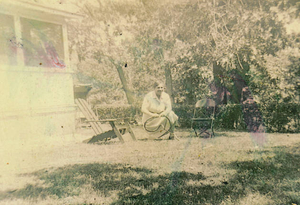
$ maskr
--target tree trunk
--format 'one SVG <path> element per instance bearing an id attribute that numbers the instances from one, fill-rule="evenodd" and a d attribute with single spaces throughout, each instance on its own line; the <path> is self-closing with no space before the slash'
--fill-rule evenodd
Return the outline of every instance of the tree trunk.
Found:
<path id="1" fill-rule="evenodd" d="M 132 91 L 130 91 L 130 90 L 127 83 L 126 77 L 125 77 L 123 69 L 121 65 L 116 65 L 119 76 L 123 87 L 123 89 L 126 95 L 127 100 L 129 104 L 133 104 L 134 102 L 134 96 Z"/>
<path id="2" fill-rule="evenodd" d="M 173 89 L 172 82 L 172 75 L 170 67 L 170 65 L 168 65 L 165 67 L 165 71 L 166 85 L 166 91 L 170 96 L 172 104 L 174 103 Z"/>
<path id="3" fill-rule="evenodd" d="M 214 82 L 217 89 L 216 105 L 217 104 L 222 104 L 222 100 L 221 97 L 224 89 L 223 88 L 223 84 L 221 78 L 223 77 L 223 73 L 222 68 L 216 61 L 214 62 L 213 63 L 213 68 Z"/>

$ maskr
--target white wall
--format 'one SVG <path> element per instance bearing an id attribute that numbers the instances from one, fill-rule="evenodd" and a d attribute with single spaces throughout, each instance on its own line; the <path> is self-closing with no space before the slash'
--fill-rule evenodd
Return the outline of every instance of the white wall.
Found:
<path id="1" fill-rule="evenodd" d="M 5 14 L 10 16 L 1 15 L 4 19 L 1 29 L 8 32 L 1 32 L 0 55 L 5 58 L 0 58 L 0 139 L 2 144 L 8 142 L 22 144 L 35 144 L 44 143 L 50 140 L 62 140 L 67 136 L 74 135 L 75 129 L 75 108 L 73 92 L 73 88 L 72 69 L 69 65 L 69 60 L 67 34 L 67 29 L 65 23 L 65 18 L 73 18 L 73 15 L 60 11 L 36 4 L 30 4 L 22 2 L 8 1 L 0 1 L 0 13 Z M 30 64 L 25 60 L 31 60 L 38 57 L 44 59 L 40 48 L 44 48 L 46 55 L 55 62 L 57 59 L 54 53 L 60 49 L 63 49 L 63 54 L 60 52 L 59 60 L 63 60 L 65 66 L 58 68 L 51 66 L 46 67 L 44 63 L 36 64 Z M 30 24 L 22 24 L 22 18 L 31 19 Z M 38 53 L 34 52 L 29 55 L 24 52 L 35 48 Z M 51 50 L 47 50 L 45 46 L 51 43 Z M 59 27 L 62 27 L 62 33 L 58 36 Z M 49 29 L 55 31 L 55 38 Z M 45 25 L 48 25 L 48 29 L 45 29 Z M 41 43 L 35 43 L 37 39 Z M 47 22 L 44 26 L 42 22 Z M 11 60 L 5 60 L 7 58 Z"/>
<path id="2" fill-rule="evenodd" d="M 43 72 L 52 68 L 31 68 L 8 66 L 0 66 L 0 132 L 1 140 L 22 143 L 33 141 L 37 142 L 65 135 L 75 134 L 75 109 L 73 93 L 73 83 L 72 74 L 63 71 Z"/>

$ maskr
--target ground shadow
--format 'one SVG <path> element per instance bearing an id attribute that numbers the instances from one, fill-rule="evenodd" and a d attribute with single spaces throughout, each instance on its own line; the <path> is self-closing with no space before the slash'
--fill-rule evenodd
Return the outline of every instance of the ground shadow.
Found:
<path id="1" fill-rule="evenodd" d="M 228 189 L 233 190 L 230 195 L 246 195 L 248 191 L 257 192 L 262 195 L 271 197 L 275 204 L 300 204 L 300 195 L 298 194 L 300 190 L 300 144 L 298 144 L 293 147 L 285 147 L 283 146 L 274 148 L 270 151 L 256 151 L 257 156 L 263 156 L 256 160 L 239 162 L 237 161 L 224 166 L 234 169 L 238 172 L 228 182 Z"/>
<path id="2" fill-rule="evenodd" d="M 37 172 L 25 175 L 34 176 L 45 183 L 38 185 L 29 184 L 25 187 L 17 190 L 8 190 L 4 192 L 0 192 L 0 200 L 6 199 L 23 198 L 37 199 L 52 196 L 60 198 L 70 196 L 80 195 L 80 188 L 86 185 L 90 184 L 95 191 L 105 196 L 109 196 L 111 191 L 118 191 L 119 199 L 115 204 L 118 204 L 126 202 L 135 203 L 140 202 L 151 203 L 157 202 L 159 203 L 168 200 L 177 200 L 176 198 L 180 198 L 186 195 L 186 191 L 182 192 L 177 190 L 183 190 L 187 181 L 204 179 L 204 176 L 200 173 L 194 174 L 183 172 L 176 172 L 164 175 L 158 175 L 153 172 L 153 170 L 135 167 L 125 164 L 105 164 L 93 163 L 95 164 L 75 165 L 58 168 L 45 169 Z"/>
<path id="3" fill-rule="evenodd" d="M 176 172 L 160 175 L 154 170 L 132 166 L 127 164 L 81 164 L 56 168 L 46 169 L 36 172 L 27 174 L 45 182 L 41 185 L 35 184 L 29 184 L 24 188 L 16 190 L 8 190 L 4 192 L 0 192 L 0 200 L 6 199 L 23 198 L 36 199 L 50 197 L 63 198 L 63 197 L 80 195 L 82 186 L 90 185 L 92 189 L 103 196 L 109 197 L 115 190 L 118 194 L 118 199 L 112 204 L 215 204 L 219 204 L 226 199 L 230 198 L 232 202 L 236 203 L 250 192 L 260 193 L 262 195 L 271 197 L 275 204 L 299 204 L 300 200 L 299 196 L 300 186 L 299 178 L 300 160 L 299 145 L 293 148 L 281 147 L 277 147 L 268 152 L 258 150 L 256 154 L 260 155 L 273 153 L 272 157 L 261 158 L 253 161 L 234 162 L 223 165 L 227 169 L 233 169 L 237 171 L 231 178 L 218 184 L 206 183 L 211 180 L 201 173 L 195 174 L 184 172 Z"/>

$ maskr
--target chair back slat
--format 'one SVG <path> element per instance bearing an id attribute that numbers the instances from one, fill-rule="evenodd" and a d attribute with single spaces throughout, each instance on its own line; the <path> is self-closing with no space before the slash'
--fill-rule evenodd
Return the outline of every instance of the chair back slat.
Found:
<path id="1" fill-rule="evenodd" d="M 198 101 L 197 101 L 195 105 L 195 108 L 208 107 L 215 107 L 216 105 L 215 101 L 212 99 L 202 99 Z"/>

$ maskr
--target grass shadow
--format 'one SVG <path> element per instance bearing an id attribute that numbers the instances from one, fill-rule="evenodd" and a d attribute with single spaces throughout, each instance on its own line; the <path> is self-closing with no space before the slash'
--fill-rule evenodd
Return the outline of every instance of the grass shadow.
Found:
<path id="1" fill-rule="evenodd" d="M 238 161 L 223 165 L 227 169 L 232 169 L 237 172 L 226 181 L 218 184 L 208 183 L 211 180 L 201 173 L 196 174 L 185 172 L 173 172 L 160 175 L 154 170 L 132 166 L 127 164 L 102 164 L 98 163 L 73 165 L 57 168 L 45 169 L 26 175 L 34 176 L 43 182 L 42 184 L 29 184 L 23 188 L 16 190 L 8 190 L 0 193 L 0 200 L 9 199 L 24 198 L 37 199 L 50 197 L 57 198 L 62 198 L 70 196 L 79 196 L 82 192 L 82 187 L 89 186 L 93 191 L 102 196 L 106 197 L 110 197 L 113 193 L 117 193 L 117 197 L 112 204 L 220 204 L 229 198 L 232 203 L 238 204 L 240 200 L 250 193 L 258 193 L 261 195 L 270 197 L 275 204 L 300 204 L 300 198 L 299 198 L 300 186 L 299 174 L 300 168 L 300 159 L 299 144 L 293 148 L 283 147 L 277 147 L 272 150 L 272 156 L 269 152 L 257 151 L 257 155 L 263 155 L 267 153 L 268 157 L 262 157 L 256 160 L 248 161 Z"/>
<path id="2" fill-rule="evenodd" d="M 34 176 L 38 179 L 43 181 L 43 184 L 27 184 L 27 186 L 18 190 L 8 190 L 4 192 L 0 192 L 0 200 L 11 198 L 45 198 L 49 196 L 54 196 L 60 198 L 70 196 L 79 195 L 81 191 L 80 188 L 85 185 L 91 185 L 95 191 L 98 191 L 106 195 L 113 190 L 120 190 L 125 189 L 127 185 L 131 184 L 132 182 L 136 183 L 139 181 L 138 177 L 142 177 L 152 172 L 151 170 L 140 168 L 136 168 L 122 164 L 106 164 L 92 163 L 94 164 L 73 165 L 56 168 L 52 168 L 40 170 L 40 171 L 28 174 L 23 174 L 23 176 Z"/>
<path id="3" fill-rule="evenodd" d="M 300 204 L 300 194 L 299 196 L 300 188 L 300 145 L 298 144 L 292 148 L 288 147 L 276 147 L 272 149 L 272 155 L 270 155 L 270 151 L 258 151 L 256 155 L 264 156 L 256 160 L 239 162 L 237 161 L 225 166 L 231 169 L 234 169 L 238 172 L 228 182 L 230 189 L 235 191 L 231 193 L 231 196 L 240 194 L 245 195 L 249 192 L 257 192 L 262 195 L 271 197 L 275 204 Z"/>
<path id="4" fill-rule="evenodd" d="M 118 140 L 119 141 L 113 140 L 108 140 L 104 141 L 100 141 L 93 143 L 90 144 L 101 145 L 111 145 L 122 144 L 122 142 Z"/>
<path id="5" fill-rule="evenodd" d="M 147 204 L 156 202 L 161 203 L 169 201 L 183 200 L 182 197 L 187 198 L 185 188 L 187 181 L 194 180 L 206 179 L 201 173 L 195 174 L 184 172 L 174 172 L 170 174 L 158 175 L 151 170 L 143 168 L 134 167 L 124 164 L 105 164 L 93 163 L 95 164 L 76 165 L 41 170 L 27 175 L 36 177 L 44 182 L 43 184 L 27 184 L 24 188 L 16 190 L 8 190 L 4 192 L 0 192 L 0 200 L 9 199 L 15 199 L 19 198 L 35 200 L 44 199 L 48 197 L 61 198 L 71 196 L 77 196 L 81 194 L 81 188 L 87 185 L 91 185 L 92 189 L 103 196 L 108 197 L 111 195 L 112 191 L 117 191 L 119 198 L 114 204 L 135 203 L 145 202 Z"/>
<path id="6" fill-rule="evenodd" d="M 177 131 L 177 135 L 181 138 L 199 138 L 208 139 L 211 137 L 209 136 L 199 136 L 199 135 L 197 136 L 194 130 L 195 129 L 189 128 L 185 128 L 187 129 L 178 129 Z M 230 132 L 225 132 L 217 130 L 214 130 L 214 134 L 213 138 L 220 137 L 235 137 L 233 136 L 232 136 Z M 209 133 L 212 133 L 210 130 Z M 197 131 L 198 133 L 198 130 Z"/>

